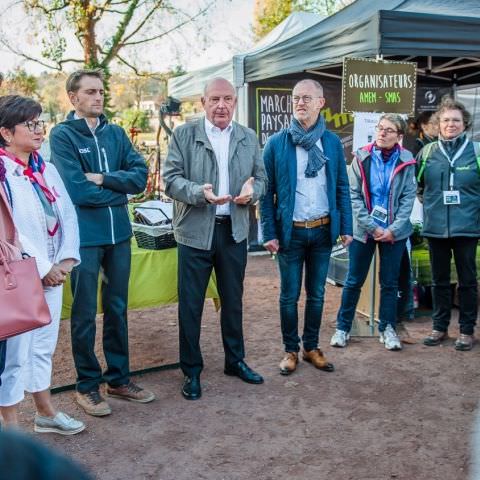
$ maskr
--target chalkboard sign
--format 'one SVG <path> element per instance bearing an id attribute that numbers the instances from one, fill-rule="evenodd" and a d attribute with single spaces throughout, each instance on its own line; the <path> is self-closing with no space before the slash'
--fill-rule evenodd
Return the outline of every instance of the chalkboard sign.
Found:
<path id="1" fill-rule="evenodd" d="M 383 112 L 413 114 L 415 107 L 416 79 L 416 63 L 410 62 L 378 61 L 369 59 L 352 58 L 344 57 L 342 85 L 342 112 L 372 112 L 379 113 Z"/>
<path id="2" fill-rule="evenodd" d="M 266 88 L 260 87 L 256 89 L 256 129 L 257 135 L 262 149 L 270 136 L 284 128 L 288 128 L 293 117 L 291 97 L 292 88 Z"/>

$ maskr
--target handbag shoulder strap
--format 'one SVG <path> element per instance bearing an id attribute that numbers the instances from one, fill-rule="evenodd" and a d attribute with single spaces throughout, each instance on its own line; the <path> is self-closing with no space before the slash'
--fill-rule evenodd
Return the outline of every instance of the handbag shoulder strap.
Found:
<path id="1" fill-rule="evenodd" d="M 4 265 L 7 264 L 10 258 L 8 243 L 0 239 L 0 265 Z"/>

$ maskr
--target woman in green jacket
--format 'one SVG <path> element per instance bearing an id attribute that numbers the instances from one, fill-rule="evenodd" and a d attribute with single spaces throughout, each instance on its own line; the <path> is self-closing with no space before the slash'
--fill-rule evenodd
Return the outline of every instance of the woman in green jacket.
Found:
<path id="1" fill-rule="evenodd" d="M 433 318 L 433 328 L 431 334 L 424 339 L 424 344 L 430 346 L 438 345 L 447 338 L 452 306 L 451 291 L 451 260 L 453 252 L 458 278 L 459 318 L 460 334 L 455 343 L 455 349 L 463 351 L 471 350 L 474 342 L 474 331 L 477 315 L 477 295 L 476 251 L 480 232 L 480 175 L 478 162 L 480 162 L 478 145 L 468 139 L 465 132 L 471 123 L 471 115 L 460 102 L 447 98 L 441 104 L 437 112 L 440 130 L 439 139 L 425 146 L 417 155 L 417 176 L 420 199 L 423 203 L 424 218 L 423 235 L 428 240 L 432 275 Z"/>

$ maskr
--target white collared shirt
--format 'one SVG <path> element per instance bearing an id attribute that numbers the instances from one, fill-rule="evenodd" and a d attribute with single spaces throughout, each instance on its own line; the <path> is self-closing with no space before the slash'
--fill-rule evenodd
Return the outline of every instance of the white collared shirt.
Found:
<path id="1" fill-rule="evenodd" d="M 229 147 L 231 134 L 233 127 L 231 122 L 224 130 L 222 130 L 214 125 L 205 117 L 205 127 L 206 133 L 215 154 L 219 171 L 219 181 L 218 192 L 213 192 L 218 196 L 229 195 L 229 170 L 228 166 L 229 154 Z M 216 206 L 216 215 L 230 215 L 230 207 L 229 202 L 225 204 Z"/>
<path id="2" fill-rule="evenodd" d="M 293 221 L 299 221 L 314 220 L 329 214 L 329 205 L 327 191 L 326 168 L 325 164 L 316 177 L 310 178 L 305 178 L 305 172 L 308 162 L 308 151 L 299 146 L 296 146 L 297 168 L 297 183 L 295 195 L 295 203 L 293 215 Z M 320 138 L 316 144 L 323 152 L 323 146 Z"/>

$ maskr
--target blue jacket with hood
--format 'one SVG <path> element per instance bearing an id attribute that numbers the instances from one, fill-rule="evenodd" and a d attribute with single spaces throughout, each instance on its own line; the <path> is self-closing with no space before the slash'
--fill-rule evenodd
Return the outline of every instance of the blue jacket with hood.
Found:
<path id="1" fill-rule="evenodd" d="M 99 124 L 93 133 L 84 119 L 76 119 L 72 110 L 65 121 L 54 127 L 50 135 L 51 159 L 60 173 L 72 201 L 76 208 L 79 222 L 81 247 L 117 244 L 130 238 L 132 233 L 127 205 L 127 194 L 141 193 L 145 189 L 148 170 L 144 159 L 133 147 L 123 128 L 108 123 L 104 115 L 99 116 Z M 85 173 L 103 173 L 104 179 L 101 187 L 86 179 Z"/>

